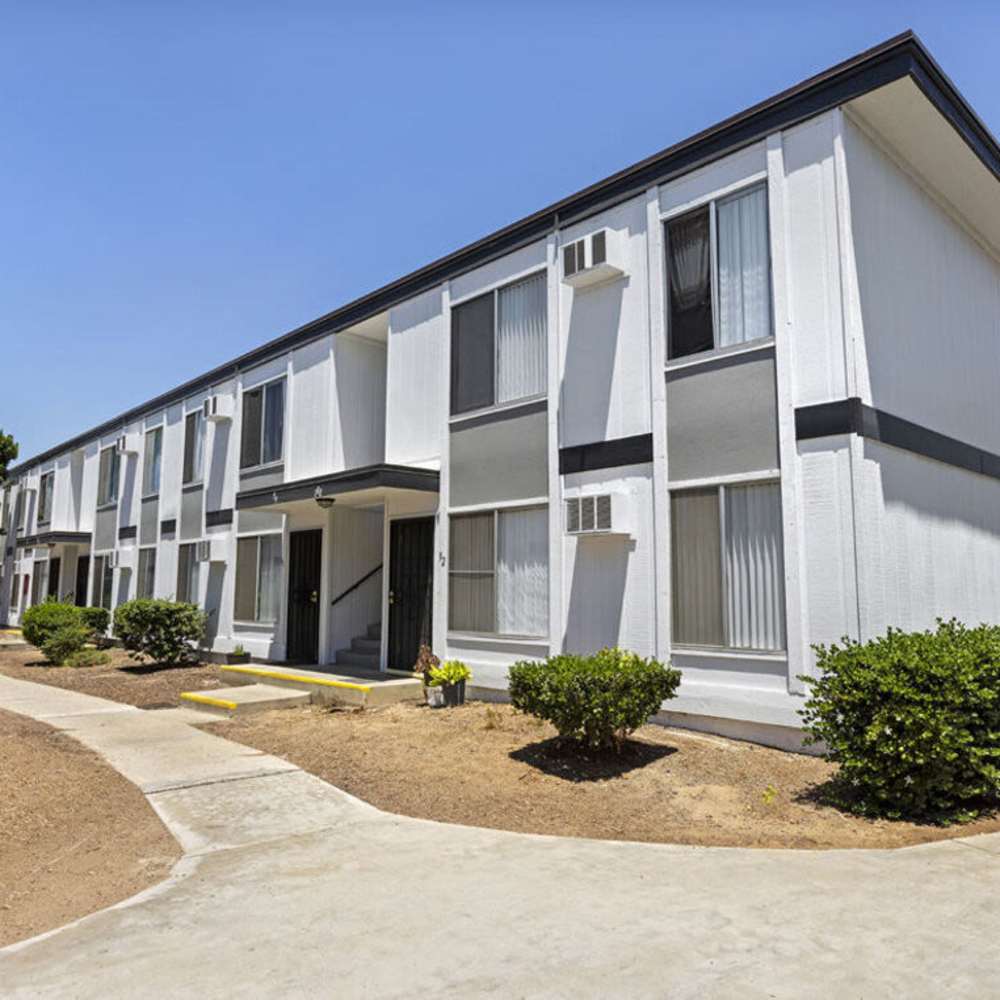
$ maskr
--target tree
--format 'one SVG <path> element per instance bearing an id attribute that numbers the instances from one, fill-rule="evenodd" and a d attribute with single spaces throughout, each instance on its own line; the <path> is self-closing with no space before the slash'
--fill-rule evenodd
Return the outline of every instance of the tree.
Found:
<path id="1" fill-rule="evenodd" d="M 8 465 L 18 457 L 18 446 L 12 435 L 5 433 L 0 427 L 0 483 L 4 482 Z"/>

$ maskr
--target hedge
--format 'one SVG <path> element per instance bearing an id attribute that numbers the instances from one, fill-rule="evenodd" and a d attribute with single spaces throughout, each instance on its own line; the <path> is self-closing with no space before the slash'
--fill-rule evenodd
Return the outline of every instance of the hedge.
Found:
<path id="1" fill-rule="evenodd" d="M 125 649 L 158 663 L 176 664 L 192 662 L 197 659 L 196 645 L 203 639 L 207 616 L 194 604 L 157 599 L 137 599 L 120 604 L 114 611 L 114 633 L 121 641 Z"/>

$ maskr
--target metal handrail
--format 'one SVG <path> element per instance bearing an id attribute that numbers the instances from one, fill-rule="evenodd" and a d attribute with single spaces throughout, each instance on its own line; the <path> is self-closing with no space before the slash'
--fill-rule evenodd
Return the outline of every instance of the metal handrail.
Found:
<path id="1" fill-rule="evenodd" d="M 339 595 L 331 602 L 331 606 L 334 606 L 354 591 L 383 568 L 383 564 L 380 564 L 367 573 Z"/>

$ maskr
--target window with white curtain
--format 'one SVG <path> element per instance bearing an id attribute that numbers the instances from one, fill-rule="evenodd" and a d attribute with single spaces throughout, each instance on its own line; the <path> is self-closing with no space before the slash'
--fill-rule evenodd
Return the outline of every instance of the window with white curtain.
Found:
<path id="1" fill-rule="evenodd" d="M 182 483 L 187 484 L 200 482 L 203 477 L 205 426 L 201 408 L 187 413 L 185 420 L 185 432 Z"/>
<path id="2" fill-rule="evenodd" d="M 257 536 L 239 537 L 237 544 L 236 585 L 234 616 L 237 621 L 274 622 L 278 620 L 283 576 L 282 535 L 278 533 Z"/>
<path id="3" fill-rule="evenodd" d="M 451 516 L 450 524 L 449 628 L 458 631 L 517 636 L 544 637 L 548 632 L 548 511 L 546 507 L 531 507 Z"/>
<path id="4" fill-rule="evenodd" d="M 143 488 L 142 493 L 144 497 L 158 494 L 160 487 L 162 451 L 162 427 L 157 427 L 146 432 L 144 446 L 143 473 Z"/>
<path id="5" fill-rule="evenodd" d="M 544 395 L 546 391 L 547 349 L 547 292 L 546 275 L 542 272 L 455 306 L 452 310 L 451 364 L 451 413 L 455 414 Z"/>
<path id="6" fill-rule="evenodd" d="M 770 482 L 673 492 L 671 502 L 673 640 L 677 644 L 759 650 L 784 650 L 786 642 L 780 483 Z"/>
<path id="7" fill-rule="evenodd" d="M 665 222 L 668 291 L 668 357 L 672 359 L 770 337 L 772 333 L 767 185 L 759 184 Z"/>

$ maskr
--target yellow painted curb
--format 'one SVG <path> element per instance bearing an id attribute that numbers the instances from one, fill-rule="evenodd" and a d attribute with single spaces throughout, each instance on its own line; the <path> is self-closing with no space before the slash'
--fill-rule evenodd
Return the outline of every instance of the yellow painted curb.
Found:
<path id="1" fill-rule="evenodd" d="M 181 699 L 229 710 L 236 710 L 238 706 L 236 702 L 213 697 L 204 694 L 193 692 L 183 692 L 179 695 Z"/>
<path id="2" fill-rule="evenodd" d="M 221 671 L 280 680 L 291 681 L 321 686 L 353 690 L 370 694 L 371 686 L 333 679 L 308 677 L 303 675 L 254 667 L 222 666 Z"/>

